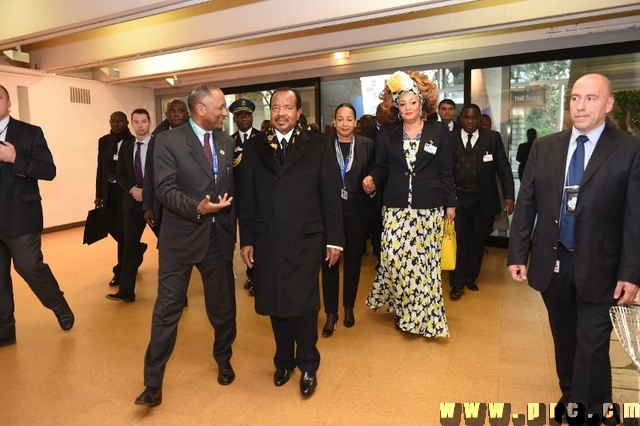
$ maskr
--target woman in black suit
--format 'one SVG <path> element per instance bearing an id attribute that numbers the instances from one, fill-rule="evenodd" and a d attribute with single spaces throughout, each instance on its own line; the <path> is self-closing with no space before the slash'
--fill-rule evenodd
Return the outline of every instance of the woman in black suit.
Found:
<path id="1" fill-rule="evenodd" d="M 356 110 L 350 103 L 343 103 L 336 108 L 333 123 L 337 134 L 329 137 L 335 146 L 336 158 L 341 170 L 343 184 L 341 191 L 345 240 L 344 245 L 343 300 L 345 327 L 351 327 L 356 323 L 353 310 L 359 282 L 362 256 L 373 208 L 371 197 L 365 193 L 360 183 L 364 177 L 368 175 L 374 160 L 373 142 L 369 139 L 354 133 L 356 125 Z M 325 311 L 327 318 L 321 334 L 326 337 L 331 336 L 336 328 L 338 318 L 339 262 L 329 268 L 325 261 L 322 271 L 323 293 Z"/>
<path id="2" fill-rule="evenodd" d="M 395 311 L 397 327 L 404 331 L 429 337 L 448 337 L 449 333 L 443 303 L 441 284 L 441 247 L 444 221 L 454 221 L 456 204 L 449 130 L 440 121 L 423 121 L 423 114 L 434 110 L 438 99 L 437 86 L 420 72 L 412 71 L 407 73 L 398 71 L 390 77 L 381 95 L 382 115 L 390 123 L 381 127 L 376 144 L 376 163 L 370 174 L 362 181 L 365 192 L 370 193 L 383 186 L 383 230 L 380 262 L 372 289 L 366 301 L 367 305 L 374 311 L 385 305 L 387 312 Z"/>

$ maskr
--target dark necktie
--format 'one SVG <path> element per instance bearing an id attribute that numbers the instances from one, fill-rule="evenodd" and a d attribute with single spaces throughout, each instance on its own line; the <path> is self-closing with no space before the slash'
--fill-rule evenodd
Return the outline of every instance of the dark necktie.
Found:
<path id="1" fill-rule="evenodd" d="M 474 134 L 468 133 L 468 140 L 466 144 L 466 153 L 469 154 L 470 154 L 472 150 L 472 145 L 471 143 L 473 135 Z"/>
<path id="2" fill-rule="evenodd" d="M 243 138 L 243 145 L 247 142 L 248 138 L 248 134 L 246 133 L 244 133 Z"/>
<path id="3" fill-rule="evenodd" d="M 288 144 L 286 138 L 283 138 L 280 143 L 280 153 L 279 158 L 280 156 L 280 164 L 283 165 L 287 154 Z"/>
<path id="4" fill-rule="evenodd" d="M 204 135 L 204 142 L 203 146 L 206 158 L 207 158 L 210 168 L 213 172 L 213 156 L 210 144 L 210 134 L 211 133 L 207 132 Z"/>
<path id="5" fill-rule="evenodd" d="M 576 148 L 572 156 L 569 166 L 566 182 L 566 186 L 579 186 L 581 182 L 584 173 L 585 157 L 585 152 L 584 143 L 590 139 L 584 135 L 580 135 L 576 140 Z M 560 241 L 563 246 L 569 249 L 573 248 L 574 241 L 573 236 L 575 214 L 566 214 L 566 200 L 567 194 L 565 188 L 563 200 L 564 202 L 561 208 Z"/>
<path id="6" fill-rule="evenodd" d="M 134 168 L 136 183 L 136 187 L 143 188 L 143 177 L 141 157 L 141 150 L 142 142 L 138 141 L 136 144 L 136 149 L 134 157 Z"/>

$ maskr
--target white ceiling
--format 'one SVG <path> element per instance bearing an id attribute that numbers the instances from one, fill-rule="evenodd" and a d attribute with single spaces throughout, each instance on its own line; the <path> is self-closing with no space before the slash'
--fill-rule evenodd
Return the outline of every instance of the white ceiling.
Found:
<path id="1" fill-rule="evenodd" d="M 176 91 L 164 79 L 176 74 L 185 87 L 204 81 L 214 81 L 224 87 L 301 78 L 347 74 L 424 64 L 438 64 L 476 58 L 624 41 L 640 40 L 640 0 L 592 0 L 570 1 L 546 0 L 249 0 L 135 0 L 21 0 L 2 5 L 3 24 L 0 28 L 0 50 L 11 49 L 19 45 L 32 58 L 29 67 L 47 72 L 101 80 L 113 84 L 134 84 L 152 87 L 161 93 Z M 99 68 L 112 66 L 119 70 L 120 78 L 108 77 Z M 335 60 L 332 54 L 337 51 L 350 51 L 349 59 Z M 25 66 L 3 58 L 0 65 Z"/>

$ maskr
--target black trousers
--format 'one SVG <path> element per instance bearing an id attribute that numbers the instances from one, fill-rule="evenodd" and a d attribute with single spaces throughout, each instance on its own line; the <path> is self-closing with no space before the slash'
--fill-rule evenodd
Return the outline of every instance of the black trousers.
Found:
<path id="1" fill-rule="evenodd" d="M 119 278 L 121 269 L 125 243 L 124 224 L 124 215 L 122 207 L 124 192 L 122 188 L 116 183 L 109 183 L 107 198 L 104 203 L 106 227 L 109 234 L 117 243 L 117 263 L 112 269 L 115 276 Z"/>
<path id="2" fill-rule="evenodd" d="M 224 261 L 215 225 L 209 228 L 211 232 L 208 250 L 203 260 L 196 264 L 185 264 L 175 263 L 160 256 L 159 260 L 158 283 L 158 294 L 153 313 L 151 335 L 144 362 L 144 386 L 162 387 L 165 368 L 173 350 L 176 341 L 178 325 L 182 313 L 193 266 L 198 269 L 202 277 L 207 316 L 214 329 L 213 357 L 217 363 L 228 361 L 232 354 L 232 345 L 236 336 L 236 306 L 232 262 Z"/>
<path id="3" fill-rule="evenodd" d="M 276 343 L 276 352 L 274 358 L 274 364 L 276 368 L 285 369 L 292 369 L 297 366 L 303 372 L 316 372 L 319 366 L 320 360 L 320 354 L 316 346 L 318 338 L 317 324 L 318 312 L 304 316 L 284 318 L 273 316 L 270 317 Z"/>
<path id="4" fill-rule="evenodd" d="M 147 224 L 144 219 L 144 214 L 142 210 L 142 203 L 136 202 L 131 210 L 124 213 L 124 232 L 125 238 L 124 251 L 122 259 L 119 284 L 120 286 L 120 291 L 129 294 L 134 294 L 135 290 L 136 275 L 142 259 L 141 245 L 141 238 Z M 153 227 L 152 230 L 157 236 L 157 227 Z"/>
<path id="5" fill-rule="evenodd" d="M 451 287 L 463 287 L 468 283 L 472 283 L 476 281 L 480 273 L 483 257 L 483 250 L 488 220 L 490 219 L 483 215 L 480 204 L 479 193 L 467 193 L 458 191 L 456 192 L 458 205 L 456 211 L 455 227 L 457 242 L 456 265 L 456 269 L 450 272 L 449 277 Z"/>
<path id="6" fill-rule="evenodd" d="M 553 338 L 557 372 L 563 400 L 584 404 L 587 413 L 602 415 L 602 404 L 612 402 L 612 383 L 609 347 L 612 325 L 609 315 L 609 308 L 616 303 L 612 296 L 611 302 L 603 303 L 590 303 L 581 299 L 577 292 L 574 279 L 573 254 L 560 246 L 558 252 L 559 272 L 553 274 L 549 287 L 542 295 L 548 314 L 550 326 Z"/>
<path id="7" fill-rule="evenodd" d="M 10 340 L 15 339 L 15 327 L 13 287 L 10 268 L 12 260 L 16 272 L 23 278 L 40 301 L 46 308 L 56 311 L 63 307 L 64 302 L 63 293 L 60 288 L 48 265 L 43 262 L 43 255 L 41 249 L 41 233 L 36 233 L 17 236 L 9 236 L 0 232 L 0 340 Z"/>
<path id="8" fill-rule="evenodd" d="M 354 306 L 358 288 L 360 275 L 363 252 L 363 247 L 366 241 L 367 234 L 369 227 L 369 221 L 363 221 L 360 217 L 354 216 L 343 216 L 345 241 L 343 250 L 343 262 L 344 266 L 343 279 L 343 307 L 352 309 Z M 322 270 L 322 284 L 325 313 L 338 313 L 339 286 L 339 281 L 340 262 L 338 262 L 331 267 L 324 260 Z"/>

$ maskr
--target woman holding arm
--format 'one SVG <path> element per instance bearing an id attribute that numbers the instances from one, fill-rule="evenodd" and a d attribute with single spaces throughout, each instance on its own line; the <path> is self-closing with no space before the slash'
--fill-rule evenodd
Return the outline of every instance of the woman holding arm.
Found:
<path id="1" fill-rule="evenodd" d="M 381 260 L 372 289 L 365 303 L 374 311 L 386 305 L 386 312 L 396 311 L 396 326 L 403 331 L 430 337 L 449 337 L 442 296 L 440 260 L 444 221 L 454 221 L 456 204 L 452 163 L 452 154 L 448 129 L 440 122 L 423 120 L 422 114 L 433 112 L 438 99 L 437 86 L 424 75 L 415 71 L 404 72 L 398 71 L 390 77 L 381 95 L 383 115 L 392 123 L 382 126 L 376 142 L 376 162 L 370 174 L 363 181 L 363 187 L 368 194 L 384 186 L 383 202 L 383 231 L 381 247 Z"/>
<path id="2" fill-rule="evenodd" d="M 343 103 L 336 108 L 333 123 L 337 134 L 329 136 L 335 146 L 336 159 L 341 171 L 343 186 L 341 190 L 345 239 L 344 248 L 343 294 L 344 322 L 345 327 L 351 327 L 356 323 L 353 310 L 359 282 L 363 249 L 365 243 L 373 208 L 371 196 L 365 193 L 361 184 L 363 178 L 369 174 L 374 161 L 373 143 L 370 139 L 353 133 L 356 127 L 356 110 L 350 103 Z M 323 296 L 327 318 L 321 334 L 326 337 L 331 336 L 336 329 L 338 318 L 339 262 L 329 268 L 325 261 L 322 270 Z"/>

